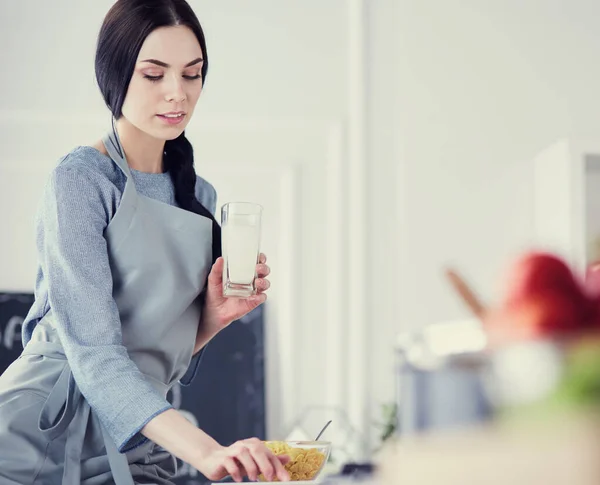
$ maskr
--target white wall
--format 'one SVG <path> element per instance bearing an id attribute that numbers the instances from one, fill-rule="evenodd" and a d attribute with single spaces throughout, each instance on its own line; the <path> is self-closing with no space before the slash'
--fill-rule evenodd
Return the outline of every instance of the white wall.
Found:
<path id="1" fill-rule="evenodd" d="M 196 144 L 198 171 L 216 183 L 223 201 L 238 194 L 263 200 L 267 207 L 266 244 L 274 270 L 269 323 L 270 431 L 278 436 L 307 405 L 342 404 L 354 425 L 364 429 L 378 414 L 378 404 L 393 398 L 393 340 L 398 331 L 467 314 L 441 277 L 441 266 L 454 262 L 486 298 L 492 297 L 495 280 L 506 258 L 533 238 L 533 172 L 530 159 L 561 136 L 593 133 L 599 124 L 600 34 L 595 23 L 600 7 L 593 1 L 516 2 L 372 0 L 191 1 L 205 27 L 210 50 L 210 71 L 207 87 L 189 134 Z M 0 238 L 0 289 L 28 289 L 33 282 L 33 240 L 30 226 L 37 191 L 57 157 L 75 143 L 87 143 L 104 130 L 108 119 L 93 80 L 94 36 L 110 1 L 52 3 L 30 0 L 0 3 L 0 42 L 14 47 L 0 52 L 3 67 L 1 109 L 0 201 L 3 225 L 8 220 L 13 232 Z M 232 167 L 244 172 L 246 179 L 232 176 Z M 284 358 L 275 357 L 275 348 L 284 349 Z"/>
<path id="2" fill-rule="evenodd" d="M 490 291 L 490 282 L 504 256 L 529 236 L 531 203 L 531 160 L 536 153 L 563 136 L 596 131 L 600 120 L 600 99 L 596 94 L 600 79 L 600 34 L 593 20 L 600 12 L 600 6 L 592 1 L 524 2 L 440 2 L 433 10 L 430 2 L 403 2 L 397 25 L 400 44 L 397 101 L 402 148 L 405 211 L 408 218 L 407 244 L 411 256 L 407 270 L 414 277 L 406 318 L 419 324 L 457 314 L 450 295 L 443 297 L 443 284 L 437 277 L 439 265 L 446 261 L 457 261 L 487 295 Z M 424 308 L 416 296 L 428 287 L 437 304 Z"/>
<path id="3" fill-rule="evenodd" d="M 496 284 L 506 260 L 533 240 L 533 168 L 531 161 L 535 155 L 559 138 L 582 135 L 598 138 L 600 100 L 596 94 L 600 79 L 600 35 L 594 21 L 600 12 L 598 4 L 591 1 L 531 1 L 525 2 L 436 2 L 401 2 L 398 14 L 398 85 L 395 98 L 400 142 L 401 217 L 404 222 L 402 238 L 404 280 L 401 320 L 408 327 L 466 315 L 464 309 L 441 278 L 440 267 L 450 262 L 461 268 L 485 298 L 493 299 Z"/>
<path id="4" fill-rule="evenodd" d="M 387 400 L 392 394 L 390 342 L 399 328 L 408 328 L 469 315 L 442 278 L 441 269 L 444 264 L 455 264 L 487 300 L 493 298 L 495 285 L 508 258 L 533 240 L 533 167 L 531 161 L 537 153 L 560 138 L 584 134 L 598 138 L 600 123 L 600 32 L 596 21 L 600 14 L 600 4 L 591 0 L 463 1 L 402 1 L 392 2 L 373 1 L 372 59 L 380 68 L 374 70 L 371 95 L 370 142 L 372 247 L 389 222 L 388 197 L 378 186 L 394 174 L 388 160 L 394 158 L 398 185 L 397 265 L 384 266 L 385 252 L 373 252 L 371 325 L 373 332 L 370 347 L 373 402 Z M 395 291 L 393 295 L 378 282 L 381 276 Z M 392 39 L 382 35 L 394 24 Z M 390 251 L 390 242 L 378 240 Z M 395 128 L 394 135 L 389 134 L 391 123 Z"/>

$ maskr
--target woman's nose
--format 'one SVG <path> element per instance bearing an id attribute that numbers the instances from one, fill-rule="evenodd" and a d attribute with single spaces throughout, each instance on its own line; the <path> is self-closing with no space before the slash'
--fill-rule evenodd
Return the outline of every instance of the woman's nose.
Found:
<path id="1" fill-rule="evenodd" d="M 170 102 L 183 102 L 186 98 L 185 92 L 183 88 L 183 83 L 181 79 L 177 79 L 177 76 L 173 76 L 173 78 L 169 84 L 166 96 L 166 100 Z"/>

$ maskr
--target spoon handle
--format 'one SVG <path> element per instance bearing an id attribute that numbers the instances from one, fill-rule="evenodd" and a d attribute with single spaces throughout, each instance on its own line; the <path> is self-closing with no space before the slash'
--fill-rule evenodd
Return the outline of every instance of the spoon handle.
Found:
<path id="1" fill-rule="evenodd" d="M 321 436 L 330 424 L 331 424 L 332 420 L 329 420 L 321 430 L 317 436 L 315 440 L 316 441 L 318 441 Z"/>

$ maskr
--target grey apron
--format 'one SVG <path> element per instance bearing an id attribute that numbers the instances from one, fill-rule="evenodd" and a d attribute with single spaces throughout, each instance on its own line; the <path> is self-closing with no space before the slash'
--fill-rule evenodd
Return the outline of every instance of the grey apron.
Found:
<path id="1" fill-rule="evenodd" d="M 114 283 L 114 297 L 121 315 L 123 341 L 131 358 L 159 392 L 165 397 L 172 386 L 183 377 L 190 364 L 201 311 L 201 295 L 213 260 L 211 244 L 213 227 L 211 219 L 138 194 L 116 134 L 112 133 L 103 138 L 108 154 L 128 178 L 120 204 L 105 233 Z M 0 395 L 0 454 L 0 484 L 30 484 L 93 485 L 111 483 L 126 485 L 137 483 L 170 484 L 176 469 L 175 458 L 149 441 L 123 454 L 119 453 L 114 443 L 77 387 L 54 327 L 51 309 L 36 326 L 32 338 L 21 355 L 3 374 Z"/>

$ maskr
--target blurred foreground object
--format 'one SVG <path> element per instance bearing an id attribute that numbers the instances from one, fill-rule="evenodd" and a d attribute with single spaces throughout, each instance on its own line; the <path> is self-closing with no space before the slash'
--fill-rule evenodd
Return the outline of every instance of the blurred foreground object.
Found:
<path id="1" fill-rule="evenodd" d="M 504 294 L 499 298 L 498 305 L 488 310 L 484 319 L 484 328 L 488 337 L 489 351 L 497 364 L 496 371 L 504 364 L 504 369 L 500 371 L 507 386 L 517 386 L 524 376 L 529 375 L 531 381 L 524 387 L 540 387 L 539 396 L 531 393 L 527 402 L 505 402 L 501 404 L 526 404 L 535 406 L 536 411 L 584 406 L 600 406 L 600 296 L 586 287 L 585 281 L 576 275 L 562 259 L 552 254 L 541 252 L 530 252 L 517 259 L 509 266 L 504 285 Z M 497 390 L 501 383 L 497 373 L 495 384 Z M 547 387 L 543 389 L 538 385 L 545 382 Z"/>
<path id="2" fill-rule="evenodd" d="M 598 298 L 587 292 L 584 284 L 562 259 L 552 254 L 541 252 L 530 252 L 515 260 L 509 267 L 502 286 L 504 291 L 495 307 L 488 310 L 483 320 L 493 347 L 522 340 L 550 340 L 562 342 L 579 337 L 588 332 L 598 332 L 600 320 L 600 307 Z"/>
<path id="3" fill-rule="evenodd" d="M 431 430 L 444 430 L 467 426 L 487 421 L 491 418 L 492 409 L 486 395 L 484 379 L 488 364 L 487 357 L 483 352 L 486 347 L 486 340 L 480 320 L 472 319 L 436 323 L 421 330 L 399 334 L 396 346 L 396 384 L 397 434 L 403 438 Z"/>
<path id="4" fill-rule="evenodd" d="M 451 283 L 473 314 L 474 320 L 429 327 L 399 342 L 402 359 L 399 391 L 399 434 L 381 451 L 378 481 L 384 485 L 407 483 L 445 485 L 472 483 L 524 485 L 600 484 L 600 295 L 590 284 L 591 279 L 578 274 L 562 259 L 551 253 L 530 251 L 512 261 L 502 281 L 502 293 L 490 304 L 484 305 L 455 270 L 446 271 Z M 477 403 L 489 403 L 491 413 L 482 412 Z"/>
<path id="5" fill-rule="evenodd" d="M 474 484 L 497 485 L 597 485 L 600 481 L 600 418 L 595 414 L 576 414 L 551 423 L 529 420 L 509 425 L 493 425 L 451 432 L 426 434 L 406 440 L 398 439 L 388 443 L 382 453 L 378 467 L 377 482 L 384 485 L 404 484 L 411 483 L 422 485 L 457 485 Z"/>

